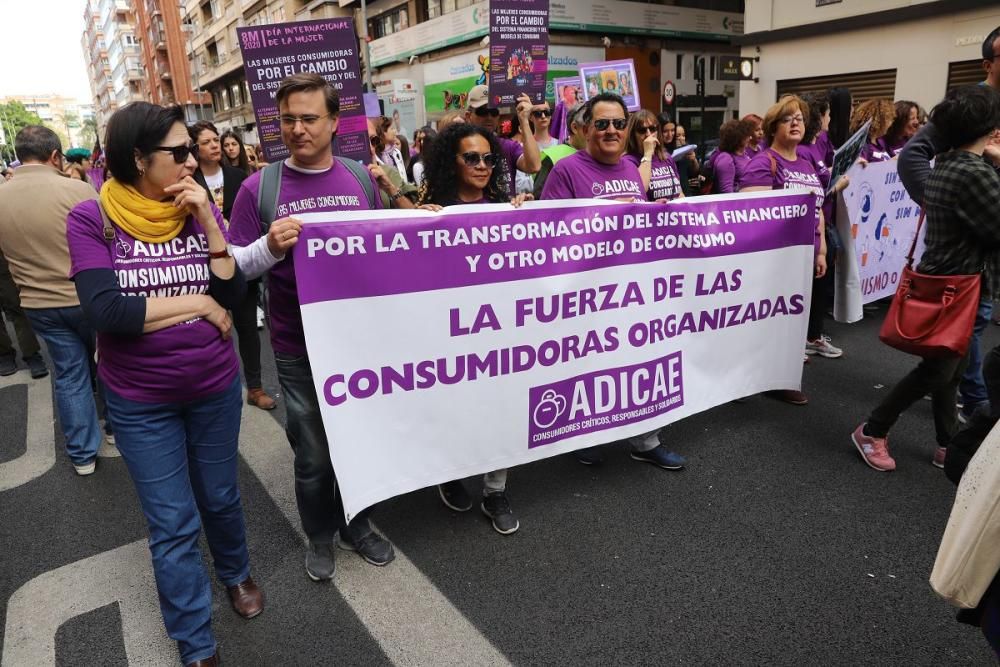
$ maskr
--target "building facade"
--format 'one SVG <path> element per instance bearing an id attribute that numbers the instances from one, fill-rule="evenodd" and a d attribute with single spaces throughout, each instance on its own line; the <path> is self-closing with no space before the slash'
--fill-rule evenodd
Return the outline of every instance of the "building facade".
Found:
<path id="1" fill-rule="evenodd" d="M 755 81 L 745 81 L 740 84 L 740 113 L 761 113 L 782 94 L 825 90 L 836 86 L 849 87 L 856 101 L 878 97 L 913 100 L 928 110 L 940 100 L 948 89 L 958 84 L 978 82 L 984 78 L 980 48 L 984 37 L 1000 24 L 1000 3 L 977 0 L 848 0 L 807 2 L 803 0 L 746 0 L 746 33 L 739 40 L 743 57 L 760 58 L 755 64 Z"/>
<path id="2" fill-rule="evenodd" d="M 28 112 L 32 112 L 38 115 L 45 124 L 64 133 L 69 140 L 70 145 L 63 148 L 81 147 L 80 138 L 83 121 L 89 118 L 94 118 L 94 108 L 92 104 L 56 94 L 34 94 L 32 95 L 9 95 L 0 97 L 0 104 L 5 104 L 13 101 L 20 102 Z"/>

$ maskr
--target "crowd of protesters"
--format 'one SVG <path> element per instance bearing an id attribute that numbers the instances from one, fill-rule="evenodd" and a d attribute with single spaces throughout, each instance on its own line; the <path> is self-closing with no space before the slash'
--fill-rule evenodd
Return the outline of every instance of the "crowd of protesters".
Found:
<path id="1" fill-rule="evenodd" d="M 396 556 L 393 545 L 371 527 L 371 507 L 346 522 L 305 345 L 292 254 L 302 223 L 275 214 L 290 202 L 314 202 L 309 212 L 426 208 L 584 198 L 660 203 L 701 195 L 803 187 L 816 195 L 812 297 L 802 361 L 844 356 L 825 331 L 833 268 L 845 244 L 837 235 L 832 201 L 847 179 L 829 192 L 834 151 L 869 121 L 861 163 L 898 159 L 900 176 L 913 198 L 925 204 L 927 231 L 921 273 L 982 275 L 981 301 L 968 356 L 923 359 L 849 437 L 865 464 L 880 472 L 895 470 L 887 434 L 904 410 L 926 394 L 932 398 L 937 446 L 929 460 L 943 468 L 961 421 L 988 431 L 1000 415 L 1000 348 L 983 355 L 978 344 L 1000 282 L 1000 229 L 990 217 L 1000 198 L 1000 74 L 1000 28 L 984 42 L 985 85 L 956 88 L 928 115 L 915 102 L 869 99 L 855 104 L 845 88 L 783 97 L 766 110 L 721 124 L 717 150 L 700 158 L 673 117 L 646 109 L 630 112 L 617 94 L 601 93 L 569 108 L 534 105 L 522 95 L 507 126 L 482 85 L 468 91 L 467 108 L 414 131 L 411 146 L 390 117 L 368 118 L 371 163 L 366 166 L 334 156 L 330 147 L 338 125 L 339 96 L 319 75 L 301 74 L 284 79 L 276 93 L 282 139 L 291 157 L 271 165 L 237 133 L 203 121 L 187 127 L 181 109 L 136 102 L 112 115 L 100 157 L 63 150 L 51 129 L 28 125 L 14 139 L 20 166 L 5 171 L 0 194 L 0 306 L 15 328 L 21 357 L 34 379 L 48 374 L 35 334 L 44 339 L 54 371 L 56 402 L 68 457 L 79 475 L 94 474 L 99 446 L 111 441 L 124 458 L 149 528 L 149 543 L 164 622 L 185 664 L 216 665 L 217 649 L 211 625 L 211 588 L 198 543 L 203 528 L 216 572 L 237 612 L 248 619 L 262 612 L 265 600 L 253 579 L 237 475 L 237 452 L 243 403 L 270 411 L 277 403 L 262 383 L 260 333 L 264 305 L 294 460 L 295 496 L 305 536 L 304 572 L 314 581 L 330 581 L 335 575 L 335 547 L 354 552 L 371 564 L 384 567 Z M 507 495 L 508 469 L 485 473 L 478 506 L 497 532 L 508 536 L 521 526 Z M 685 467 L 685 458 L 667 447 L 668 432 L 655 429 L 625 442 L 633 459 L 673 471 Z M 444 506 L 463 513 L 477 505 L 464 482 L 455 479 L 437 487 Z M 0 325 L 0 376 L 17 372 L 17 352 Z M 1000 652 L 1000 632 L 983 620 L 996 611 L 998 593 L 986 595 L 979 618 L 992 644 Z M 796 406 L 809 403 L 806 394 L 790 388 L 768 394 Z M 574 453 L 587 466 L 602 462 L 601 447 Z M 562 141 L 552 135 L 555 110 L 564 128 Z M 621 186 L 611 193 L 593 187 L 612 179 Z"/>

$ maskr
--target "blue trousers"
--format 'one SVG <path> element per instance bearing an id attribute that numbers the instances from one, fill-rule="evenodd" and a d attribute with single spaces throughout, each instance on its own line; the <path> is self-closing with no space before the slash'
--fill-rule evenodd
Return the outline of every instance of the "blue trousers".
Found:
<path id="1" fill-rule="evenodd" d="M 184 403 L 150 404 L 131 401 L 106 388 L 106 401 L 115 429 L 117 445 L 127 465 L 148 524 L 150 549 L 161 609 L 168 635 L 177 642 L 183 663 L 211 657 L 217 650 L 211 626 L 212 588 L 203 566 L 198 542 L 203 523 L 218 579 L 227 587 L 245 581 L 250 572 L 243 511 L 237 477 L 238 441 L 242 403 L 241 385 L 237 376 L 227 390 L 205 398 Z"/>
<path id="2" fill-rule="evenodd" d="M 93 461 L 102 442 L 102 438 L 94 399 L 91 366 L 96 345 L 95 336 L 80 306 L 63 308 L 39 309 L 23 309 L 35 331 L 45 342 L 54 367 L 54 381 L 56 408 L 64 435 L 67 452 L 73 463 L 79 465 Z"/>
<path id="3" fill-rule="evenodd" d="M 990 322 L 992 311 L 992 298 L 983 298 L 980 302 L 977 312 L 972 337 L 970 341 L 968 356 L 968 365 L 959 385 L 959 393 L 967 413 L 971 413 L 975 405 L 986 402 L 989 398 L 983 376 L 983 355 L 979 345 L 983 333 Z"/>

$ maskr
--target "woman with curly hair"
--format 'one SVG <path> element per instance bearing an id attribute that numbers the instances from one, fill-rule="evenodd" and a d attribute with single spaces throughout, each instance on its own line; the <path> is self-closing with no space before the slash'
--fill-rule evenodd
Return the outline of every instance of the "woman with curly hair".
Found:
<path id="1" fill-rule="evenodd" d="M 739 192 L 742 174 L 750 159 L 747 155 L 750 144 L 754 139 L 758 125 L 750 119 L 739 120 L 733 119 L 724 123 L 720 128 L 720 141 L 718 149 L 708 158 L 708 169 L 712 174 L 712 194 Z"/>
<path id="2" fill-rule="evenodd" d="M 868 140 L 861 153 L 861 158 L 868 163 L 880 162 L 892 159 L 892 155 L 887 149 L 884 142 L 884 137 L 894 122 L 896 115 L 895 107 L 892 101 L 883 98 L 868 100 L 859 104 L 851 116 L 850 131 L 852 135 L 860 129 L 867 121 L 871 120 L 871 124 L 868 134 Z"/>
<path id="3" fill-rule="evenodd" d="M 480 127 L 465 123 L 458 123 L 447 126 L 424 157 L 425 169 L 420 201 L 423 205 L 437 209 L 451 205 L 500 203 L 509 202 L 514 206 L 520 206 L 524 201 L 533 199 L 532 195 L 523 193 L 511 200 L 501 164 L 503 154 L 495 135 Z M 495 530 L 505 536 L 518 531 L 519 521 L 512 511 L 506 495 L 507 469 L 501 469 L 484 475 L 483 499 L 480 505 L 481 511 L 490 519 Z M 470 510 L 474 503 L 468 491 L 459 479 L 439 485 L 438 490 L 443 503 L 452 510 L 462 512 Z"/>
<path id="4" fill-rule="evenodd" d="M 910 139 L 914 136 L 921 126 L 920 119 L 920 107 L 914 102 L 905 100 L 895 101 L 895 118 L 884 138 L 884 145 L 892 157 L 896 156 Z"/>

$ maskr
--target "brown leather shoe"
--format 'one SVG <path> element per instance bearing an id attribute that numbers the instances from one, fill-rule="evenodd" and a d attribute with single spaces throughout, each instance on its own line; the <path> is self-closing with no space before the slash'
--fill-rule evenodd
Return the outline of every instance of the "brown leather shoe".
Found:
<path id="1" fill-rule="evenodd" d="M 218 654 L 211 656 L 211 657 L 195 661 L 191 663 L 187 663 L 186 667 L 216 667 L 220 664 L 218 658 Z"/>
<path id="2" fill-rule="evenodd" d="M 246 580 L 234 586 L 227 587 L 227 591 L 233 607 L 238 614 L 246 619 L 250 619 L 260 614 L 263 610 L 263 597 L 261 591 L 250 576 Z"/>
<path id="3" fill-rule="evenodd" d="M 263 410 L 272 410 L 276 408 L 276 403 L 273 398 L 268 395 L 262 388 L 256 388 L 248 390 L 247 399 L 247 404 L 257 407 Z"/>

